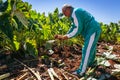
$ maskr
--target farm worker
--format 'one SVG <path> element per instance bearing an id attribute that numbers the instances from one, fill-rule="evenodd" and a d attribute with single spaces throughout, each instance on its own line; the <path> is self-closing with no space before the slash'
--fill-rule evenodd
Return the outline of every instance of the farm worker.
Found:
<path id="1" fill-rule="evenodd" d="M 76 71 L 73 72 L 73 74 L 81 76 L 83 76 L 88 66 L 92 66 L 93 65 L 96 53 L 96 49 L 97 43 L 98 42 L 101 31 L 100 25 L 90 13 L 80 8 L 74 8 L 73 6 L 66 4 L 62 7 L 62 13 L 67 17 L 71 19 L 72 23 L 72 25 L 70 29 L 67 34 L 63 35 L 57 34 L 53 37 L 55 37 L 55 39 L 64 40 L 77 36 L 79 34 L 81 34 L 83 36 L 84 40 L 84 45 L 82 49 L 82 56 L 81 63 L 79 67 Z"/>

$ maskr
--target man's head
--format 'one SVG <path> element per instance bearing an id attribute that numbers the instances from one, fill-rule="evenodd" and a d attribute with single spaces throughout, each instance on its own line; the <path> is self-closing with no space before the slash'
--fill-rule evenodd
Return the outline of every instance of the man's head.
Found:
<path id="1" fill-rule="evenodd" d="M 66 17 L 70 17 L 72 13 L 71 12 L 73 8 L 71 5 L 65 4 L 65 6 L 64 4 L 62 8 L 62 12 Z"/>

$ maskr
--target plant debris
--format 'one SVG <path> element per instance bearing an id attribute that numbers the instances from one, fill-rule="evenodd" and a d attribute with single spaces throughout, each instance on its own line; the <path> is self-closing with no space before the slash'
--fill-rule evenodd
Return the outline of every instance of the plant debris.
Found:
<path id="1" fill-rule="evenodd" d="M 12 80 L 87 80 L 106 80 L 104 79 L 111 80 L 120 80 L 120 45 L 111 45 L 106 43 L 100 42 L 97 48 L 97 51 L 96 62 L 92 67 L 88 67 L 87 72 L 86 70 L 85 76 L 81 77 L 71 74 L 71 72 L 75 70 L 79 67 L 81 59 L 81 54 L 82 56 L 81 50 L 81 46 L 78 45 L 68 46 L 63 45 L 62 47 L 60 46 L 61 47 L 56 46 L 52 47 L 52 49 L 49 48 L 48 51 L 43 49 L 41 50 L 42 55 L 35 59 L 30 56 L 25 58 L 11 59 L 8 55 L 4 58 L 1 58 L 0 61 L 0 79 L 7 80 L 7 79 Z M 1 54 L 0 54 L 1 57 L 3 55 Z M 43 50 L 43 54 L 42 52 Z"/>

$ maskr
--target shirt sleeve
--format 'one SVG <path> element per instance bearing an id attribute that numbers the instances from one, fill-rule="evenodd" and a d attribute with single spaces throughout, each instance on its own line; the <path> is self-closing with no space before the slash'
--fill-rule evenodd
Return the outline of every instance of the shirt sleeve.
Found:
<path id="1" fill-rule="evenodd" d="M 78 11 L 76 11 L 72 13 L 73 21 L 74 24 L 72 25 L 70 30 L 69 31 L 66 35 L 68 38 L 71 38 L 79 34 L 80 33 L 81 33 L 82 29 L 81 25 L 82 27 L 81 19 L 80 19 Z"/>

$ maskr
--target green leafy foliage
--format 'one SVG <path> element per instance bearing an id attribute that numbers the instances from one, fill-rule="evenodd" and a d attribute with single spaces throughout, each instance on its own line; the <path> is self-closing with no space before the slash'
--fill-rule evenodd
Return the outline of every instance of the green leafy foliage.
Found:
<path id="1" fill-rule="evenodd" d="M 36 49 L 42 46 L 45 46 L 45 42 L 49 40 L 53 40 L 55 34 L 66 34 L 69 28 L 70 25 L 71 27 L 71 23 L 69 19 L 65 17 L 60 17 L 59 14 L 60 14 L 58 8 L 55 9 L 53 13 L 48 13 L 47 17 L 45 14 L 46 13 L 39 13 L 34 10 L 32 10 L 32 5 L 26 2 L 24 2 L 21 0 L 7 0 L 4 2 L 1 0 L 0 3 L 0 41 L 1 47 L 3 47 L 6 51 L 6 48 L 10 50 L 11 52 L 15 52 L 15 53 L 22 49 L 26 51 L 25 52 L 35 57 L 36 56 L 38 55 L 38 50 Z M 107 41 L 120 43 L 120 24 L 118 23 L 110 23 L 109 25 L 101 23 L 102 32 L 101 35 L 100 40 L 103 41 L 101 40 Z M 78 44 L 82 45 L 83 43 L 83 39 L 81 36 L 77 36 L 77 37 L 70 39 L 66 41 L 62 42 L 62 44 L 67 45 Z M 57 44 L 59 45 L 58 42 Z"/>
<path id="2" fill-rule="evenodd" d="M 120 25 L 116 23 L 112 23 L 112 21 L 109 25 L 105 24 L 103 24 L 101 23 L 102 32 L 101 35 L 101 40 L 108 41 L 106 42 L 111 42 L 120 43 L 120 34 L 119 29 L 120 31 Z"/>
<path id="3" fill-rule="evenodd" d="M 33 45 L 31 43 L 27 42 L 26 45 L 26 50 L 25 48 L 26 53 L 30 54 L 31 55 L 36 58 L 38 54 L 37 48 Z"/>
<path id="4" fill-rule="evenodd" d="M 23 13 L 19 11 L 15 11 L 14 13 L 15 15 L 23 25 L 27 28 L 28 24 L 28 22 Z"/>
<path id="5" fill-rule="evenodd" d="M 3 13 L 3 14 L 0 18 L 0 30 L 5 34 L 6 34 L 7 37 L 12 40 L 13 36 L 13 28 L 11 22 L 11 18 L 8 16 L 10 16 L 9 13 Z"/>

